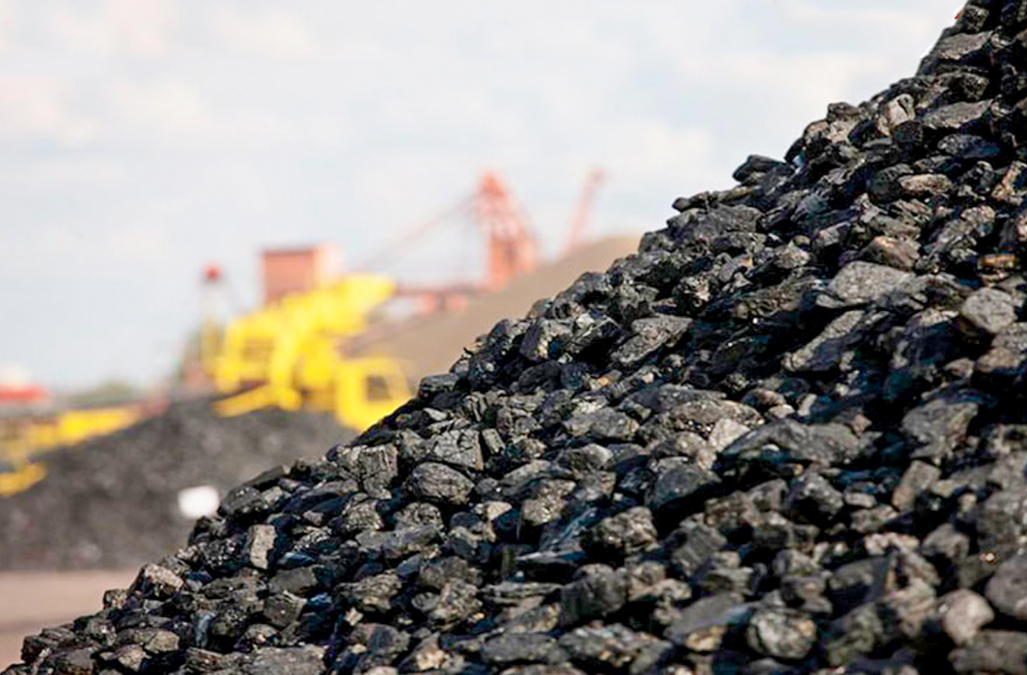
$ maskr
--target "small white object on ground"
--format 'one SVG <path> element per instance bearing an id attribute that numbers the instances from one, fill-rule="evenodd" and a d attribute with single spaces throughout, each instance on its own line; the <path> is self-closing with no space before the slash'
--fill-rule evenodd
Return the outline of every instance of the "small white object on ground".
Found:
<path id="1" fill-rule="evenodd" d="M 210 486 L 197 486 L 178 491 L 178 503 L 180 514 L 189 519 L 195 519 L 206 516 L 212 516 L 216 513 L 220 503 L 220 497 L 217 488 Z"/>

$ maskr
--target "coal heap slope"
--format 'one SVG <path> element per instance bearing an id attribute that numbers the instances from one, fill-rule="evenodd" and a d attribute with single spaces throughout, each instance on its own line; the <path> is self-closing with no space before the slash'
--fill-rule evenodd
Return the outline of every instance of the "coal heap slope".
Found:
<path id="1" fill-rule="evenodd" d="M 354 435 L 343 431 L 329 415 L 262 410 L 231 419 L 216 417 L 206 400 L 174 403 L 165 412 L 119 432 L 49 453 L 41 459 L 48 471 L 46 478 L 28 491 L 0 500 L 0 570 L 80 569 L 91 568 L 119 569 L 135 567 L 185 545 L 194 522 L 180 512 L 178 497 L 180 490 L 209 485 L 224 493 L 276 463 L 289 464 L 302 457 L 317 458 L 333 443 Z"/>
<path id="2" fill-rule="evenodd" d="M 8 674 L 43 673 L 447 673 L 527 675 L 858 672 L 1027 674 L 1027 382 L 1024 261 L 1027 250 L 1027 0 L 972 2 L 912 77 L 859 106 L 837 104 L 807 129 L 781 162 L 753 156 L 737 171 L 735 188 L 679 200 L 667 228 L 644 236 L 638 254 L 619 261 L 607 273 L 586 275 L 522 320 L 501 322 L 446 374 L 425 379 L 416 400 L 349 446 L 332 449 L 323 461 L 268 474 L 233 491 L 218 517 L 198 524 L 188 548 L 144 568 L 130 590 L 109 594 L 104 611 L 25 641 L 25 660 Z"/>

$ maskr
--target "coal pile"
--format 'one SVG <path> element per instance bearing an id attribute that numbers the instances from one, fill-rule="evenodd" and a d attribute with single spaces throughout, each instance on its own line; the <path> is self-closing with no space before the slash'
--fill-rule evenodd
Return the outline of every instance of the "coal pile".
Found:
<path id="1" fill-rule="evenodd" d="M 667 228 L 643 236 L 639 253 L 541 303 L 526 319 L 501 322 L 446 374 L 425 379 L 416 400 L 350 445 L 332 449 L 323 460 L 269 473 L 233 490 L 217 517 L 199 522 L 188 547 L 144 568 L 130 590 L 109 593 L 101 613 L 26 639 L 23 664 L 7 673 L 368 674 L 657 675 L 826 673 L 1027 673 L 1027 282 L 1027 0 L 971 2 L 913 76 L 859 106 L 834 104 L 779 161 L 753 156 L 736 172 L 737 187 L 678 200 Z"/>
<path id="2" fill-rule="evenodd" d="M 46 478 L 28 491 L 0 501 L 0 570 L 82 569 L 135 567 L 185 545 L 194 521 L 180 511 L 179 492 L 206 485 L 223 493 L 275 464 L 292 464 L 296 459 L 322 456 L 326 447 L 354 435 L 343 431 L 329 415 L 262 410 L 232 419 L 215 417 L 207 400 L 173 403 L 166 412 L 120 432 L 56 451 L 41 458 L 48 471 Z"/>

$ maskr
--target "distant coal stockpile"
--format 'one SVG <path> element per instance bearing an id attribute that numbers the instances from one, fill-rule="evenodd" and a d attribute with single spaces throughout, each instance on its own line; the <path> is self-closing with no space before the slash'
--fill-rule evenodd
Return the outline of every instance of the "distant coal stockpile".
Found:
<path id="1" fill-rule="evenodd" d="M 424 378 L 415 400 L 349 445 L 332 449 L 322 460 L 263 475 L 229 492 L 217 517 L 201 521 L 186 547 L 144 567 L 130 590 L 112 593 L 98 614 L 27 639 L 17 674 L 122 672 L 316 675 L 322 673 L 486 675 L 797 675 L 804 673 L 1027 675 L 1027 72 L 1027 0 L 977 0 L 946 31 L 917 73 L 860 105 L 833 104 L 779 160 L 752 156 L 735 172 L 736 187 L 679 199 L 666 227 L 643 236 L 639 250 L 601 274 L 588 274 L 522 318 L 503 321 L 468 349 L 448 374 Z"/>
<path id="2" fill-rule="evenodd" d="M 49 453 L 42 460 L 49 472 L 44 480 L 26 492 L 0 500 L 0 569 L 47 569 L 120 568 L 134 566 L 184 545 L 195 518 L 188 515 L 205 501 L 276 464 L 292 464 L 296 459 L 318 457 L 329 447 L 353 436 L 341 429 L 330 415 L 264 410 L 233 418 L 216 417 L 207 401 L 175 403 L 164 413 L 117 433 Z"/>

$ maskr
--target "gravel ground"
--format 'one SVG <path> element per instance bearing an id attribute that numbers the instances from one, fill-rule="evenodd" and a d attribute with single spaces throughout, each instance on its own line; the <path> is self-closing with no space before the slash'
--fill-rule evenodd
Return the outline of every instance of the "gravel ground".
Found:
<path id="1" fill-rule="evenodd" d="M 26 639 L 24 664 L 7 674 L 132 672 L 235 675 L 355 673 L 706 675 L 812 673 L 1027 675 L 1027 281 L 1027 0 L 976 0 L 925 59 L 919 72 L 859 106 L 833 103 L 780 160 L 752 156 L 735 174 L 735 188 L 678 199 L 666 228 L 643 236 L 639 252 L 601 274 L 587 275 L 522 319 L 501 322 L 446 374 L 423 379 L 417 399 L 348 446 L 333 448 L 322 460 L 271 471 L 231 491 L 217 516 L 198 523 L 187 547 L 143 568 L 130 590 L 108 594 L 102 613 Z"/>

